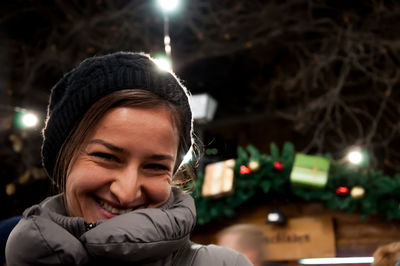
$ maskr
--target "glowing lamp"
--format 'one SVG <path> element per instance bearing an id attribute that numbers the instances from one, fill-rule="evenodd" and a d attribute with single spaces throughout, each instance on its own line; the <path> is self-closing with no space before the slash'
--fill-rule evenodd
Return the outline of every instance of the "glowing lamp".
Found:
<path id="1" fill-rule="evenodd" d="M 193 117 L 194 121 L 200 124 L 204 124 L 212 120 L 215 114 L 217 107 L 217 101 L 209 95 L 205 93 L 201 94 L 193 95 L 191 97 L 191 105 Z"/>
<path id="2" fill-rule="evenodd" d="M 38 118 L 35 114 L 31 113 L 27 113 L 22 116 L 22 120 L 21 120 L 24 126 L 28 127 L 32 127 L 36 126 L 38 122 Z"/>
<path id="3" fill-rule="evenodd" d="M 266 223 L 269 224 L 285 225 L 286 223 L 286 218 L 282 211 L 278 210 L 273 210 L 275 211 L 272 211 L 267 214 Z"/>
<path id="4" fill-rule="evenodd" d="M 367 166 L 369 163 L 369 156 L 368 152 L 358 147 L 357 147 L 348 151 L 346 158 L 349 163 L 356 166 L 362 166 L 360 167 Z"/>
<path id="5" fill-rule="evenodd" d="M 358 151 L 350 151 L 347 156 L 349 162 L 353 164 L 357 165 L 361 163 L 363 158 L 361 151 L 357 150 Z"/>
<path id="6" fill-rule="evenodd" d="M 166 12 L 170 12 L 176 10 L 179 5 L 179 0 L 158 0 L 158 4 L 163 11 Z"/>
<path id="7" fill-rule="evenodd" d="M 34 113 L 26 110 L 24 109 L 17 109 L 14 118 L 14 123 L 17 128 L 22 129 L 33 128 L 37 126 L 39 121 L 39 120 L 38 116 Z"/>

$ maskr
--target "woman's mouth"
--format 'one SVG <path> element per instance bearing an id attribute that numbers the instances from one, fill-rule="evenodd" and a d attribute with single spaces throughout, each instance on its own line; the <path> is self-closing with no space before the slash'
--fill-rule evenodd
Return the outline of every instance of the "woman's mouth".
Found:
<path id="1" fill-rule="evenodd" d="M 124 214 L 129 212 L 133 210 L 133 208 L 123 209 L 117 208 L 112 206 L 106 202 L 102 201 L 103 200 L 99 200 L 97 201 L 102 208 L 111 213 L 117 215 Z"/>
<path id="2" fill-rule="evenodd" d="M 119 215 L 127 213 L 132 211 L 136 208 L 120 208 L 113 206 L 107 202 L 99 198 L 94 196 L 94 199 L 98 204 L 102 213 L 108 218 L 111 218 L 117 215 Z"/>

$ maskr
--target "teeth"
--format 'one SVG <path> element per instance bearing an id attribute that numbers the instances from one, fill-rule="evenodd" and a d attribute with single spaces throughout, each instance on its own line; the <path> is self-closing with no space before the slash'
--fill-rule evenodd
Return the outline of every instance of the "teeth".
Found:
<path id="1" fill-rule="evenodd" d="M 133 208 L 125 209 L 118 209 L 112 206 L 105 202 L 98 200 L 100 201 L 98 201 L 101 206 L 102 207 L 106 210 L 114 214 L 119 214 L 117 215 L 127 213 L 133 210 L 131 209 Z"/>

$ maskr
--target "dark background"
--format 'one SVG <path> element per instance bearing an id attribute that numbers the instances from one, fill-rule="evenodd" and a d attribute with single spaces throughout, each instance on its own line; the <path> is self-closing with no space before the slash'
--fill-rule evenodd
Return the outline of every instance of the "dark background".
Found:
<path id="1" fill-rule="evenodd" d="M 371 168 L 380 169 L 390 175 L 399 172 L 400 92 L 399 88 L 400 68 L 400 4 L 396 1 L 324 1 L 320 0 L 230 1 L 182 0 L 180 9 L 169 16 L 174 70 L 193 95 L 206 92 L 218 101 L 218 108 L 213 121 L 197 127 L 205 145 L 204 163 L 236 157 L 236 147 L 252 144 L 266 154 L 272 141 L 280 146 L 286 141 L 293 142 L 297 151 L 308 153 L 328 153 L 338 160 L 342 159 L 348 149 L 356 144 L 371 154 Z M 155 55 L 163 52 L 163 15 L 154 1 L 83 1 L 17 0 L 0 3 L 0 143 L 0 181 L 1 218 L 20 214 L 22 210 L 52 193 L 51 186 L 41 167 L 40 154 L 41 137 L 40 133 L 51 88 L 61 76 L 87 57 L 121 50 L 130 51 L 141 51 Z M 17 129 L 13 123 L 16 106 L 36 111 L 42 118 L 39 128 L 28 130 Z M 207 149 L 218 148 L 218 155 L 208 155 Z M 15 193 L 5 191 L 14 185 Z"/>

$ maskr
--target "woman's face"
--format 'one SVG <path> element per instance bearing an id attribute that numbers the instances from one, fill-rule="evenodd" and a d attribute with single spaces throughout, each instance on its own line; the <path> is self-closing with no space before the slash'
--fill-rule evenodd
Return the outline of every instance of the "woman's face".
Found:
<path id="1" fill-rule="evenodd" d="M 167 201 L 171 189 L 170 185 L 176 160 L 179 139 L 177 130 L 168 111 L 164 108 L 158 108 L 118 107 L 107 112 L 94 129 L 84 146 L 82 151 L 77 156 L 68 173 L 66 181 L 66 207 L 69 215 L 83 217 L 86 222 L 94 222 L 98 220 L 110 218 L 133 210 L 145 208 L 158 207 Z"/>

